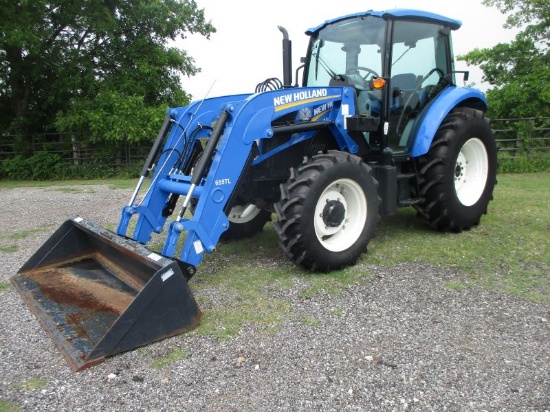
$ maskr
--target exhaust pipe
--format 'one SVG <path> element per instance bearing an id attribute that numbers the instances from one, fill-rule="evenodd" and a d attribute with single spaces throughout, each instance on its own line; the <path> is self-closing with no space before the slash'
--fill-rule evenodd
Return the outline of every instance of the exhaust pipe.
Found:
<path id="1" fill-rule="evenodd" d="M 283 35 L 282 45 L 283 57 L 283 86 L 286 88 L 292 87 L 292 43 L 289 39 L 288 31 L 282 26 L 277 26 Z"/>

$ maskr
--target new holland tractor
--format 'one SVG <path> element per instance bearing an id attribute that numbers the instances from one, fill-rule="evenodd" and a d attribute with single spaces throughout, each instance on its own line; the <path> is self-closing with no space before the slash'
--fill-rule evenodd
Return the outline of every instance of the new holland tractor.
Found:
<path id="1" fill-rule="evenodd" d="M 399 207 L 414 207 L 421 219 L 436 230 L 460 232 L 477 225 L 488 207 L 496 181 L 496 144 L 485 114 L 488 104 L 480 90 L 457 86 L 456 76 L 468 77 L 454 68 L 451 34 L 462 22 L 423 11 L 398 9 L 386 11 L 367 11 L 332 19 L 306 31 L 310 39 L 307 55 L 292 81 L 291 42 L 283 27 L 283 82 L 273 77 L 259 84 L 254 93 L 208 98 L 169 110 L 128 204 L 123 207 L 116 234 L 80 217 L 68 219 L 13 277 L 14 284 L 76 371 L 102 361 L 105 357 L 189 330 L 198 324 L 201 313 L 187 284 L 205 254 L 213 252 L 221 239 L 236 239 L 256 234 L 273 218 L 281 249 L 298 265 L 310 271 L 329 271 L 355 264 L 372 239 L 379 216 L 395 214 Z M 146 247 L 155 233 L 165 237 L 163 249 L 155 252 Z"/>

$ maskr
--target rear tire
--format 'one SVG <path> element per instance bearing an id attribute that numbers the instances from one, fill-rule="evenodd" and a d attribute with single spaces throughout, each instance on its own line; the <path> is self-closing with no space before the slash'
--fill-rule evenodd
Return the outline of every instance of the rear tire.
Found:
<path id="1" fill-rule="evenodd" d="M 279 244 L 291 260 L 309 270 L 316 271 L 328 271 L 355 264 L 360 255 L 364 252 L 373 234 L 378 215 L 379 200 L 376 181 L 372 175 L 371 169 L 358 157 L 342 152 L 330 151 L 326 154 L 320 154 L 308 159 L 297 169 L 292 168 L 289 180 L 281 186 L 281 200 L 274 205 L 277 217 L 274 227 L 279 237 Z"/>
<path id="2" fill-rule="evenodd" d="M 259 208 L 252 204 L 247 204 L 243 205 L 237 205 L 233 206 L 228 216 L 229 222 L 230 222 L 228 230 L 222 234 L 221 239 L 225 241 L 232 240 L 237 240 L 250 237 L 262 231 L 266 223 L 271 220 L 271 213 L 265 210 Z"/>
<path id="3" fill-rule="evenodd" d="M 236 205 L 231 208 L 228 218 L 230 223 L 228 229 L 222 233 L 220 240 L 225 241 L 238 240 L 250 237 L 262 231 L 265 224 L 271 220 L 271 213 L 265 210 L 259 208 L 252 204 L 247 204 L 243 205 Z M 194 214 L 197 202 L 197 199 L 192 199 L 190 205 L 190 212 Z"/>
<path id="4" fill-rule="evenodd" d="M 488 204 L 492 200 L 494 187 L 496 183 L 497 161 L 497 149 L 492 131 L 482 111 L 469 108 L 455 108 L 444 120 L 435 136 L 428 153 L 417 159 L 419 188 L 420 192 L 413 195 L 425 199 L 422 203 L 415 205 L 418 215 L 430 226 L 441 231 L 456 231 L 469 230 L 473 225 L 478 225 L 482 215 L 487 213 Z"/>

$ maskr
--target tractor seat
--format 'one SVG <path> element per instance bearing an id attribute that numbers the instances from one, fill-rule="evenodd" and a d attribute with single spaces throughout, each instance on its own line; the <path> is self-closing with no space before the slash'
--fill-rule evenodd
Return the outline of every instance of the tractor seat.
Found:
<path id="1" fill-rule="evenodd" d="M 391 90 L 391 94 L 390 107 L 392 111 L 398 110 L 402 108 L 405 101 L 407 101 L 411 95 L 416 90 L 417 84 L 417 76 L 412 73 L 401 73 L 403 74 L 398 74 L 392 77 L 390 83 Z M 415 101 L 419 101 L 416 98 Z"/>
<path id="2" fill-rule="evenodd" d="M 397 88 L 403 90 L 414 90 L 417 85 L 417 76 L 412 73 L 401 73 L 403 74 L 398 74 L 392 77 L 390 84 L 392 89 Z"/>

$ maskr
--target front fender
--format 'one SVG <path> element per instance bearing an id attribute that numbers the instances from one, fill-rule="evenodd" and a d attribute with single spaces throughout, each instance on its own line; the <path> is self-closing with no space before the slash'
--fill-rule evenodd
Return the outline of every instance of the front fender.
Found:
<path id="1" fill-rule="evenodd" d="M 486 111 L 487 103 L 485 96 L 479 90 L 471 88 L 463 87 L 449 86 L 436 97 L 425 109 L 416 123 L 412 131 L 411 136 L 413 140 L 409 142 L 410 152 L 412 157 L 417 157 L 427 153 L 434 137 L 444 119 L 452 109 L 458 106 L 469 106 L 473 105 L 476 107 L 483 106 Z"/>

